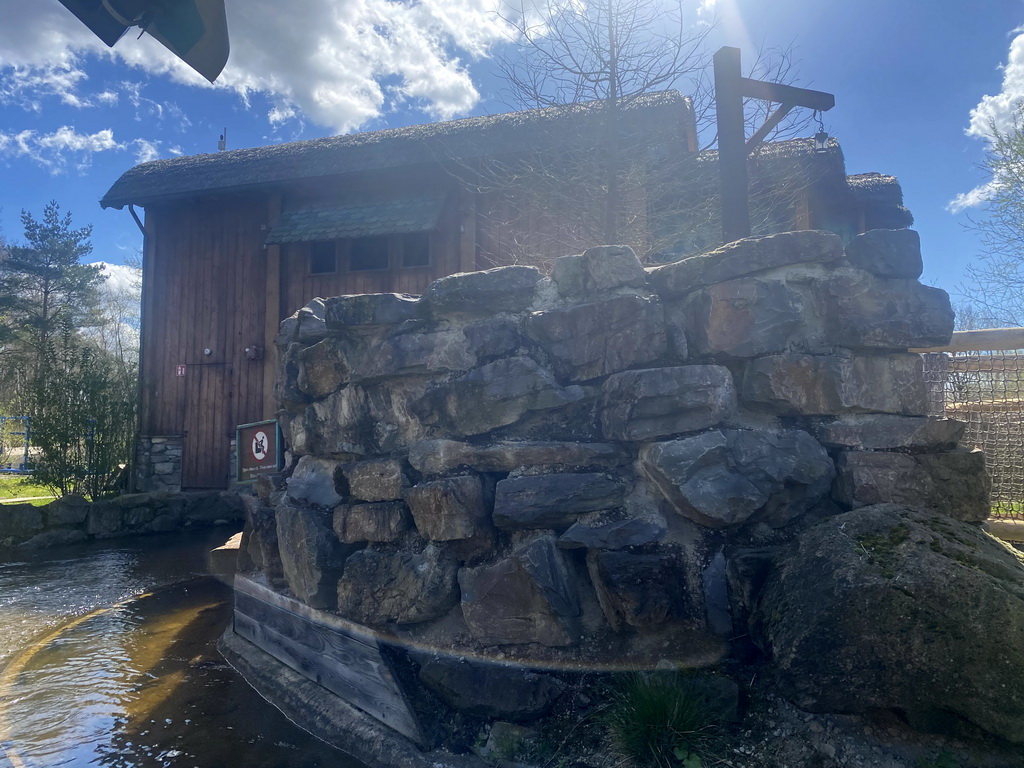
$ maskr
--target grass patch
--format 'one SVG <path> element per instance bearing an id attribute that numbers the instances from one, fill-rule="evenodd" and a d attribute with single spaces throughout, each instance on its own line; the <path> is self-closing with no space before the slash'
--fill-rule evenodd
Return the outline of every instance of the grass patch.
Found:
<path id="1" fill-rule="evenodd" d="M 703 768 L 715 759 L 716 725 L 703 697 L 683 673 L 629 673 L 612 688 L 603 718 L 609 730 L 613 747 L 628 765 L 638 768 Z"/>
<path id="2" fill-rule="evenodd" d="M 26 497 L 47 496 L 52 496 L 52 491 L 48 488 L 33 481 L 32 475 L 6 475 L 0 474 L 0 504 L 9 499 Z M 38 505 L 48 503 L 50 499 L 45 499 L 38 502 L 32 502 Z"/>

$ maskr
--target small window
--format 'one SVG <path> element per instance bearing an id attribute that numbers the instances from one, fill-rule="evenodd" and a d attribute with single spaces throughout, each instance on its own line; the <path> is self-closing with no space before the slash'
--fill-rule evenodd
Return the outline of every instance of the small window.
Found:
<path id="1" fill-rule="evenodd" d="M 429 253 L 429 233 L 406 234 L 403 238 L 402 267 L 408 268 L 429 266 L 430 262 Z"/>
<path id="2" fill-rule="evenodd" d="M 309 258 L 309 268 L 310 274 L 328 274 L 337 272 L 336 245 L 334 241 L 322 241 L 318 242 L 313 242 L 310 247 Z"/>
<path id="3" fill-rule="evenodd" d="M 388 269 L 388 237 L 364 237 L 352 240 L 349 262 L 349 271 L 355 271 L 384 270 Z"/>

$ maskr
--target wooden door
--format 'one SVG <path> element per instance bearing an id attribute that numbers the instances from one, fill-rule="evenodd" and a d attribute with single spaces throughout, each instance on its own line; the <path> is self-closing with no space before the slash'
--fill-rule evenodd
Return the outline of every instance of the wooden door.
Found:
<path id="1" fill-rule="evenodd" d="M 230 423 L 232 388 L 232 369 L 227 363 L 198 363 L 187 367 L 182 462 L 182 489 L 226 489 L 231 470 L 230 441 L 233 427 Z"/>

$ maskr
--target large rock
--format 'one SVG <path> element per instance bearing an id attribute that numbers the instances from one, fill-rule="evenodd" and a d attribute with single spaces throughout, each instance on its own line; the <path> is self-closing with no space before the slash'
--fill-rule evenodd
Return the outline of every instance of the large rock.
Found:
<path id="1" fill-rule="evenodd" d="M 331 509 L 343 500 L 337 489 L 337 478 L 341 476 L 341 462 L 306 455 L 300 458 L 292 474 L 287 481 L 288 496 L 294 500 Z"/>
<path id="2" fill-rule="evenodd" d="M 528 357 L 514 357 L 493 362 L 427 392 L 416 408 L 425 423 L 448 428 L 454 435 L 473 435 L 480 434 L 517 422 L 529 413 L 559 408 L 576 402 L 584 398 L 584 390 L 576 385 L 561 387 L 550 372 Z"/>
<path id="3" fill-rule="evenodd" d="M 815 293 L 800 283 L 778 278 L 756 278 L 750 277 L 717 284 L 685 298 L 684 309 L 687 325 L 686 335 L 691 353 L 705 356 L 750 357 L 781 352 L 791 348 L 814 349 L 823 345 L 823 323 L 816 308 Z"/>
<path id="4" fill-rule="evenodd" d="M 479 445 L 444 439 L 419 441 L 410 448 L 409 462 L 418 471 L 427 475 L 439 475 L 464 466 L 482 472 L 509 472 L 525 467 L 614 467 L 631 463 L 631 458 L 627 451 L 615 444 L 544 441 L 501 442 Z"/>
<path id="5" fill-rule="evenodd" d="M 519 549 L 514 554 L 491 565 L 460 569 L 458 575 L 461 590 L 463 615 L 473 638 L 484 645 L 495 645 L 535 643 L 551 647 L 572 645 L 578 636 L 577 618 L 581 611 L 573 579 L 552 535 L 545 535 Z"/>
<path id="6" fill-rule="evenodd" d="M 279 549 L 275 508 L 256 496 L 244 495 L 241 498 L 245 508 L 248 528 L 250 532 L 247 548 L 247 552 L 252 561 L 267 577 L 271 584 L 280 584 L 284 582 L 284 572 Z"/>
<path id="7" fill-rule="evenodd" d="M 47 504 L 41 508 L 45 518 L 47 527 L 78 526 L 85 522 L 91 505 L 83 496 L 72 494 L 57 499 Z M 12 507 L 12 506 L 7 504 L 2 511 L 4 517 Z M 149 498 L 148 494 L 132 494 L 131 496 L 137 497 L 141 496 Z M 125 498 L 119 496 L 119 501 Z"/>
<path id="8" fill-rule="evenodd" d="M 334 534 L 332 527 L 332 513 L 318 508 L 294 504 L 282 504 L 277 508 L 275 516 L 278 546 L 283 572 L 288 585 L 297 598 L 314 608 L 333 609 L 336 604 L 336 586 L 344 568 L 346 559 L 357 547 L 350 545 L 343 545 Z"/>
<path id="9" fill-rule="evenodd" d="M 802 708 L 819 712 L 865 713 L 889 709 L 919 728 L 949 732 L 952 719 L 960 718 L 1012 742 L 1024 743 L 1024 564 L 1020 556 L 976 527 L 891 504 L 866 507 L 827 520 L 802 533 L 795 551 L 781 563 L 764 588 L 756 618 L 762 646 L 772 660 L 782 692 Z"/>
<path id="10" fill-rule="evenodd" d="M 368 549 L 357 552 L 349 557 L 344 574 L 337 584 L 337 600 L 338 612 L 345 617 L 361 623 L 377 626 L 393 623 L 404 624 L 418 623 L 442 617 L 459 602 L 456 584 L 457 563 L 445 557 L 438 548 L 428 545 L 421 554 L 406 552 L 385 552 Z"/>
<path id="11" fill-rule="evenodd" d="M 682 616 L 684 611 L 685 570 L 673 554 L 665 552 L 642 554 L 618 551 L 597 551 L 587 552 L 588 569 L 604 615 L 613 629 L 619 629 L 626 625 L 639 628 L 653 627 Z"/>
<path id="12" fill-rule="evenodd" d="M 564 530 L 576 521 L 578 515 L 587 512 L 617 508 L 623 504 L 626 487 L 622 482 L 602 473 L 567 473 L 512 477 L 499 481 L 496 486 L 493 519 L 495 525 L 501 529 L 512 530 L 548 528 Z"/>
<path id="13" fill-rule="evenodd" d="M 358 353 L 351 344 L 337 338 L 328 338 L 308 347 L 302 348 L 295 354 L 297 369 L 295 385 L 298 391 L 312 399 L 317 399 L 325 396 L 336 390 L 346 382 L 352 370 L 353 359 Z"/>
<path id="14" fill-rule="evenodd" d="M 368 502 L 389 501 L 401 499 L 403 491 L 411 484 L 405 474 L 403 463 L 396 459 L 377 459 L 343 465 L 341 469 L 348 484 L 348 493 L 352 498 Z"/>
<path id="15" fill-rule="evenodd" d="M 27 504 L 12 504 L 3 506 L 0 510 L 0 544 L 9 546 L 42 530 L 44 526 L 43 514 L 40 508 Z"/>
<path id="16" fill-rule="evenodd" d="M 466 312 L 491 314 L 503 311 L 520 311 L 528 308 L 533 301 L 537 284 L 542 278 L 541 272 L 534 267 L 522 266 L 505 266 L 481 271 L 453 274 L 434 281 L 428 286 L 421 299 L 424 308 L 435 315 Z"/>
<path id="17" fill-rule="evenodd" d="M 393 542 L 399 540 L 405 532 L 411 528 L 408 509 L 402 501 L 387 501 L 385 502 L 354 504 L 343 504 L 336 507 L 333 513 L 333 529 L 339 540 L 344 543 L 371 542 Z"/>
<path id="18" fill-rule="evenodd" d="M 743 402 L 767 408 L 775 412 L 808 415 L 829 415 L 878 412 L 895 414 L 920 415 L 928 412 L 928 398 L 920 355 L 898 354 L 863 356 L 824 356 L 788 353 L 755 359 L 746 364 L 741 395 Z"/>
<path id="19" fill-rule="evenodd" d="M 554 261 L 551 277 L 561 296 L 572 299 L 591 298 L 618 288 L 643 288 L 646 281 L 646 273 L 631 247 L 611 245 L 589 248 L 581 254 L 565 256 Z"/>
<path id="20" fill-rule="evenodd" d="M 668 349 L 665 321 L 661 306 L 656 297 L 652 299 L 628 294 L 585 304 L 532 313 L 527 324 L 528 334 L 539 342 L 550 355 L 557 373 L 576 381 L 585 381 L 629 368 L 653 362 L 666 354 Z"/>
<path id="21" fill-rule="evenodd" d="M 449 541 L 473 538 L 490 530 L 489 519 L 490 509 L 481 479 L 476 476 L 459 476 L 419 484 L 405 491 L 404 497 L 411 510 L 418 531 L 426 538 L 436 541 Z"/>
<path id="22" fill-rule="evenodd" d="M 991 482 L 985 468 L 985 457 L 982 451 L 959 450 L 947 452 L 910 455 L 901 453 L 846 451 L 840 452 L 836 461 L 838 472 L 834 489 L 835 500 L 847 509 L 889 502 L 940 513 L 962 521 L 983 521 L 989 516 Z"/>
<path id="23" fill-rule="evenodd" d="M 516 665 L 503 665 L 461 658 L 433 657 L 422 663 L 419 673 L 420 680 L 440 697 L 449 707 L 474 717 L 518 721 L 531 720 L 545 715 L 565 689 L 565 685 L 555 677 L 528 670 Z"/>
<path id="24" fill-rule="evenodd" d="M 416 317 L 418 302 L 417 297 L 406 294 L 388 293 L 372 294 L 346 295 L 327 299 L 325 303 L 325 324 L 327 329 L 334 331 L 345 331 L 357 326 L 396 325 Z"/>
<path id="25" fill-rule="evenodd" d="M 718 425 L 732 416 L 736 409 L 736 395 L 731 374 L 726 367 L 709 365 L 686 366 L 627 371 L 610 376 L 602 385 L 601 406 L 602 432 L 607 439 L 633 441 L 697 431 Z"/>
<path id="26" fill-rule="evenodd" d="M 599 524 L 574 523 L 556 540 L 560 549 L 583 549 L 620 550 L 652 544 L 662 539 L 666 533 L 665 526 L 640 519 L 626 519 Z"/>
<path id="27" fill-rule="evenodd" d="M 509 320 L 498 318 L 489 318 L 466 325 L 463 331 L 469 353 L 482 362 L 491 362 L 496 359 L 513 354 L 520 346 L 522 339 L 519 328 L 516 324 Z"/>
<path id="28" fill-rule="evenodd" d="M 912 230 L 873 229 L 858 235 L 847 245 L 845 251 L 848 260 L 855 266 L 882 278 L 902 278 L 916 280 L 922 275 L 923 267 L 919 234 Z"/>
<path id="29" fill-rule="evenodd" d="M 851 270 L 833 275 L 828 284 L 829 310 L 827 323 L 829 339 L 836 345 L 853 349 L 885 349 L 902 350 L 947 345 L 953 333 L 954 315 L 946 291 L 922 285 L 913 280 L 880 279 L 863 272 Z"/>
<path id="30" fill-rule="evenodd" d="M 386 338 L 372 348 L 367 355 L 365 363 L 354 372 L 353 379 L 358 381 L 391 376 L 437 374 L 467 371 L 477 363 L 476 356 L 469 351 L 464 333 L 456 328 L 440 330 L 424 330 L 413 327 L 409 332 L 397 333 Z"/>
<path id="31" fill-rule="evenodd" d="M 843 255 L 842 241 L 836 234 L 820 231 L 801 231 L 744 239 L 727 244 L 715 250 L 649 270 L 650 281 L 657 291 L 665 296 L 683 295 L 707 286 L 792 264 L 811 263 L 832 263 Z"/>
<path id="32" fill-rule="evenodd" d="M 644 446 L 640 453 L 640 468 L 680 515 L 713 529 L 740 525 L 753 518 L 777 527 L 794 521 L 826 497 L 835 473 L 834 465 L 822 446 L 806 432 L 794 430 L 776 432 L 749 430 L 715 430 L 692 437 Z"/>
<path id="33" fill-rule="evenodd" d="M 815 437 L 826 447 L 865 451 L 890 450 L 939 451 L 950 450 L 959 444 L 965 429 L 965 424 L 956 420 L 931 417 L 908 417 L 884 414 L 866 414 L 854 416 L 848 416 L 818 425 L 814 431 Z"/>
<path id="34" fill-rule="evenodd" d="M 327 333 L 325 318 L 326 311 L 324 301 L 320 298 L 315 298 L 306 305 L 281 322 L 278 335 L 275 339 L 275 344 L 282 349 L 294 343 L 305 345 L 316 343 L 325 337 Z"/>

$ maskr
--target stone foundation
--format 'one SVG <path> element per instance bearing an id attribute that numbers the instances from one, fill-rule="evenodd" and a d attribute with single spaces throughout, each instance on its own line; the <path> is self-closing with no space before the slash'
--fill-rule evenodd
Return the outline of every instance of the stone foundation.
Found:
<path id="1" fill-rule="evenodd" d="M 177 492 L 181 490 L 182 452 L 183 438 L 179 435 L 171 436 L 139 436 L 136 449 L 135 490 L 139 492 Z"/>

